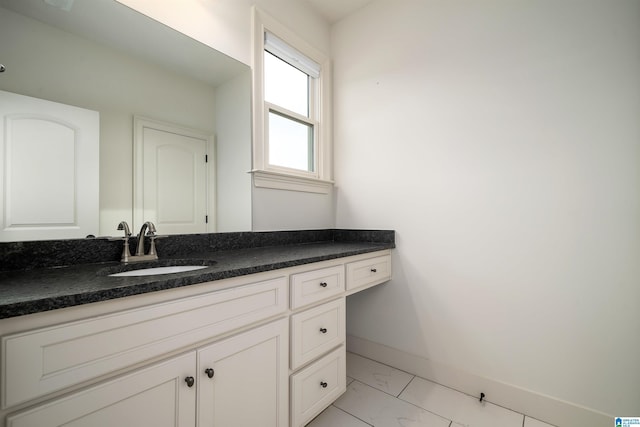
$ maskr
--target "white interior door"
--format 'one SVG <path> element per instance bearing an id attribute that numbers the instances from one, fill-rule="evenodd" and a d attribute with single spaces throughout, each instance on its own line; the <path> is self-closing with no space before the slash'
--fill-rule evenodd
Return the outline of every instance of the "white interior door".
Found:
<path id="1" fill-rule="evenodd" d="M 97 234 L 99 225 L 99 112 L 8 92 L 0 91 L 0 197 L 0 241 L 12 241 L 75 238 L 83 238 L 90 234 Z"/>
<path id="2" fill-rule="evenodd" d="M 133 210 L 137 213 L 134 227 L 139 227 L 144 221 L 153 221 L 159 234 L 176 234 L 201 233 L 209 231 L 208 186 L 208 154 L 209 136 L 197 131 L 146 119 L 136 118 L 136 151 L 140 157 L 136 161 L 136 205 Z"/>

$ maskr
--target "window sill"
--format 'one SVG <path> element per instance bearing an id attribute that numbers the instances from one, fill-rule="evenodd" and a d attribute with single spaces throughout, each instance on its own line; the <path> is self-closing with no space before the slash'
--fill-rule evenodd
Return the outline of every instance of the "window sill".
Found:
<path id="1" fill-rule="evenodd" d="M 323 194 L 329 194 L 334 185 L 334 181 L 329 181 L 317 179 L 301 177 L 287 174 L 261 170 L 252 170 L 254 187 L 304 192 Z"/>

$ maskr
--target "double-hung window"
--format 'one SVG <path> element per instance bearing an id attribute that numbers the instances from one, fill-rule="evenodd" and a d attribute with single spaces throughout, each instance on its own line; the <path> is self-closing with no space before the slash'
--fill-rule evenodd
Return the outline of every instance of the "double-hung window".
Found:
<path id="1" fill-rule="evenodd" d="M 265 15 L 254 10 L 254 17 L 259 24 L 255 25 L 254 54 L 254 175 L 256 185 L 302 191 L 327 192 L 330 185 L 330 143 L 329 139 L 326 82 L 327 62 L 323 56 L 276 23 L 265 24 Z M 275 26 L 278 34 L 271 29 Z"/>
<path id="2" fill-rule="evenodd" d="M 316 172 L 316 146 L 318 121 L 316 115 L 318 109 L 316 105 L 317 95 L 317 80 L 320 75 L 320 65 L 294 49 L 270 32 L 265 32 L 265 41 L 263 65 L 264 69 L 264 94 L 265 108 L 267 112 L 266 123 L 268 146 L 267 158 L 270 166 L 312 173 Z"/>

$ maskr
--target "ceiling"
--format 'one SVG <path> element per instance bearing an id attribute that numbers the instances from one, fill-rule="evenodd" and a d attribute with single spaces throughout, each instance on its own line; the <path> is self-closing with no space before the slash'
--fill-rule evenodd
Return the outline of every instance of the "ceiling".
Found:
<path id="1" fill-rule="evenodd" d="M 327 19 L 330 23 L 334 23 L 342 19 L 356 10 L 361 8 L 374 0 L 301 0 L 308 2 L 316 10 Z"/>
<path id="2" fill-rule="evenodd" d="M 3 7 L 18 13 L 40 21 L 57 28 L 157 64 L 180 74 L 188 76 L 216 87 L 248 69 L 245 65 L 199 42 L 121 4 L 110 0 L 69 1 L 63 0 L 0 0 L 0 14 Z M 74 6 L 68 10 L 63 7 L 68 4 Z M 113 23 L 126 23 L 115 28 Z"/>

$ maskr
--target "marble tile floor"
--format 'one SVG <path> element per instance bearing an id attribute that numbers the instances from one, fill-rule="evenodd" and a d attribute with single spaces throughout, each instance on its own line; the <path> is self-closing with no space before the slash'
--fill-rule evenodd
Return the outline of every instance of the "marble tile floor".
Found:
<path id="1" fill-rule="evenodd" d="M 335 402 L 308 424 L 307 427 L 553 427 L 551 425 L 488 402 L 479 403 L 479 399 L 352 353 L 347 353 L 347 391 Z"/>

